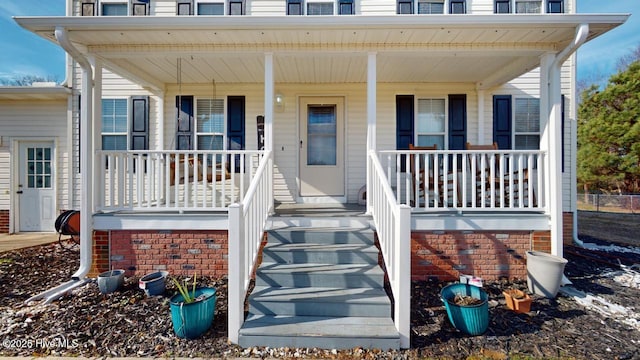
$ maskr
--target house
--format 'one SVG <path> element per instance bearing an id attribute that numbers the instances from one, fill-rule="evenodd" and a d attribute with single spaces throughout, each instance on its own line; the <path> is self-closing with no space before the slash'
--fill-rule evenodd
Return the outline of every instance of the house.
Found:
<path id="1" fill-rule="evenodd" d="M 229 277 L 229 339 L 242 345 L 365 346 L 409 347 L 410 279 L 455 278 L 462 272 L 489 278 L 526 276 L 526 250 L 543 250 L 561 256 L 563 243 L 571 241 L 575 229 L 575 51 L 583 43 L 625 22 L 627 15 L 575 14 L 575 0 L 68 0 L 67 17 L 16 17 L 16 21 L 25 28 L 60 45 L 71 56 L 73 152 L 71 207 L 81 209 L 81 267 L 72 278 L 78 280 L 113 266 L 137 275 L 159 270 Z M 293 336 L 313 330 L 315 339 L 327 339 L 314 320 L 305 325 L 295 317 L 257 315 L 244 319 L 244 301 L 267 230 L 287 227 L 291 237 L 315 238 L 290 228 L 296 225 L 326 230 L 372 224 L 394 301 L 390 317 L 394 333 L 388 342 L 373 338 L 310 344 Z M 313 287 L 335 271 L 302 272 L 288 263 L 298 264 L 298 257 L 309 261 L 309 252 L 279 263 L 269 254 L 269 268 L 258 268 L 258 278 L 272 270 L 261 291 L 271 294 L 296 285 L 299 292 L 280 296 L 291 304 L 300 295 L 299 287 Z M 310 207 L 366 201 L 366 218 L 310 219 L 274 217 L 274 204 L 299 204 Z M 294 284 L 286 286 L 273 279 L 277 276 L 289 276 Z M 78 285 L 70 281 L 52 294 Z M 266 336 L 294 326 L 293 332 Z M 349 324 L 332 323 L 334 331 Z"/>
<path id="2" fill-rule="evenodd" d="M 34 83 L 34 86 L 0 86 L 0 233 L 26 232 L 30 231 L 43 232 L 53 231 L 58 209 L 71 201 L 67 196 L 73 184 L 66 180 L 70 178 L 67 164 L 71 147 L 68 122 L 68 113 L 71 90 L 53 83 Z"/>

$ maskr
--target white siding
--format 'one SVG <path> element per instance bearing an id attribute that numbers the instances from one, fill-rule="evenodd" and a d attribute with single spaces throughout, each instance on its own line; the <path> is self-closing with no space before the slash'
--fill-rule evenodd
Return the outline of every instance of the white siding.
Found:
<path id="1" fill-rule="evenodd" d="M 10 197 L 15 189 L 10 189 L 10 181 L 12 174 L 11 159 L 18 154 L 13 154 L 12 141 L 21 139 L 38 140 L 54 140 L 56 149 L 56 177 L 58 193 L 57 197 L 58 209 L 68 209 L 68 181 L 69 177 L 68 167 L 67 130 L 67 100 L 49 101 L 29 100 L 31 101 L 0 101 L 0 209 L 5 210 L 10 209 Z"/>

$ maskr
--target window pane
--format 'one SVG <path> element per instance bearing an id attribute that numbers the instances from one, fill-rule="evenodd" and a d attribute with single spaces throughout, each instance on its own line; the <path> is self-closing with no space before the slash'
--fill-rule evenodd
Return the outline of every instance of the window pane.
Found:
<path id="1" fill-rule="evenodd" d="M 198 142 L 197 147 L 198 150 L 223 150 L 224 146 L 223 141 L 223 135 L 199 135 L 197 142 Z"/>
<path id="2" fill-rule="evenodd" d="M 445 149 L 444 142 L 444 135 L 418 135 L 418 142 L 417 146 L 432 146 L 435 144 L 437 145 L 437 149 Z"/>
<path id="3" fill-rule="evenodd" d="M 444 12 L 444 3 L 442 2 L 426 2 L 422 1 L 424 2 L 418 2 L 418 14 L 443 14 Z"/>
<path id="4" fill-rule="evenodd" d="M 178 6 L 178 15 L 191 15 L 191 3 L 179 3 Z"/>
<path id="5" fill-rule="evenodd" d="M 515 99 L 515 132 L 534 132 L 539 133 L 540 129 L 540 108 L 539 99 Z"/>
<path id="6" fill-rule="evenodd" d="M 127 99 L 102 99 L 102 132 L 127 132 Z"/>
<path id="7" fill-rule="evenodd" d="M 128 15 L 127 10 L 127 3 L 103 3 L 102 6 L 102 15 L 105 16 L 126 16 Z"/>
<path id="8" fill-rule="evenodd" d="M 313 2 L 307 4 L 308 8 L 307 9 L 307 15 L 333 15 L 333 3 L 319 3 Z"/>
<path id="9" fill-rule="evenodd" d="M 540 13 L 541 11 L 541 1 L 537 0 L 536 1 L 532 1 L 526 0 L 528 1 L 516 1 L 516 13 Z"/>
<path id="10" fill-rule="evenodd" d="M 224 103 L 223 99 L 197 99 L 196 103 L 197 133 L 224 133 Z"/>
<path id="11" fill-rule="evenodd" d="M 307 165 L 336 165 L 337 161 L 337 148 L 336 144 L 337 134 L 336 111 L 335 106 L 309 106 L 308 110 L 307 139 Z"/>
<path id="12" fill-rule="evenodd" d="M 102 146 L 103 150 L 127 150 L 127 135 L 102 135 Z"/>
<path id="13" fill-rule="evenodd" d="M 418 99 L 417 132 L 420 133 L 424 133 L 445 132 L 445 99 Z"/>
<path id="14" fill-rule="evenodd" d="M 515 150 L 539 150 L 540 139 L 539 135 L 515 135 Z"/>
<path id="15" fill-rule="evenodd" d="M 224 3 L 198 3 L 198 15 L 224 15 Z"/>

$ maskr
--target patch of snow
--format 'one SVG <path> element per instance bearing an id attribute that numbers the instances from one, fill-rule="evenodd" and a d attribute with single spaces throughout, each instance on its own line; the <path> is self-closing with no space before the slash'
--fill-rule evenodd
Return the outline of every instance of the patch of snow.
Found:
<path id="1" fill-rule="evenodd" d="M 630 266 L 621 265 L 623 270 L 610 272 L 602 274 L 603 276 L 611 278 L 616 282 L 623 286 L 632 288 L 636 289 L 640 289 L 640 272 L 632 270 L 640 267 L 637 263 L 636 265 Z"/>
<path id="2" fill-rule="evenodd" d="M 610 302 L 604 298 L 580 291 L 572 287 L 563 287 L 559 290 L 564 294 L 571 297 L 579 304 L 588 309 L 598 312 L 604 316 L 634 328 L 640 331 L 640 313 L 636 313 L 632 309 L 619 305 Z"/>
<path id="3" fill-rule="evenodd" d="M 636 247 L 626 247 L 614 245 L 600 245 L 592 243 L 586 243 L 582 242 L 582 247 L 589 250 L 609 252 L 629 253 L 640 254 L 640 248 Z"/>

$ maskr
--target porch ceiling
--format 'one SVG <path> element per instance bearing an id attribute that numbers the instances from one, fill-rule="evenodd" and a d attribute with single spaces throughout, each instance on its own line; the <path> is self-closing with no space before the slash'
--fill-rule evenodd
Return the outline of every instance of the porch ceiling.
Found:
<path id="1" fill-rule="evenodd" d="M 538 66 L 540 55 L 549 52 L 557 53 L 574 40 L 576 26 L 585 23 L 590 25 L 590 40 L 623 23 L 629 15 L 448 15 L 422 16 L 381 16 L 271 17 L 246 16 L 242 17 L 42 17 L 15 18 L 20 25 L 54 42 L 55 27 L 66 27 L 70 39 L 81 51 L 101 58 L 106 68 L 144 85 L 159 88 L 176 83 L 178 58 L 182 59 L 182 83 L 209 83 L 213 78 L 218 83 L 262 83 L 264 79 L 264 52 L 274 53 L 274 74 L 276 83 L 366 83 L 367 53 L 378 53 L 378 82 L 468 82 L 482 84 L 486 81 L 507 81 Z"/>

